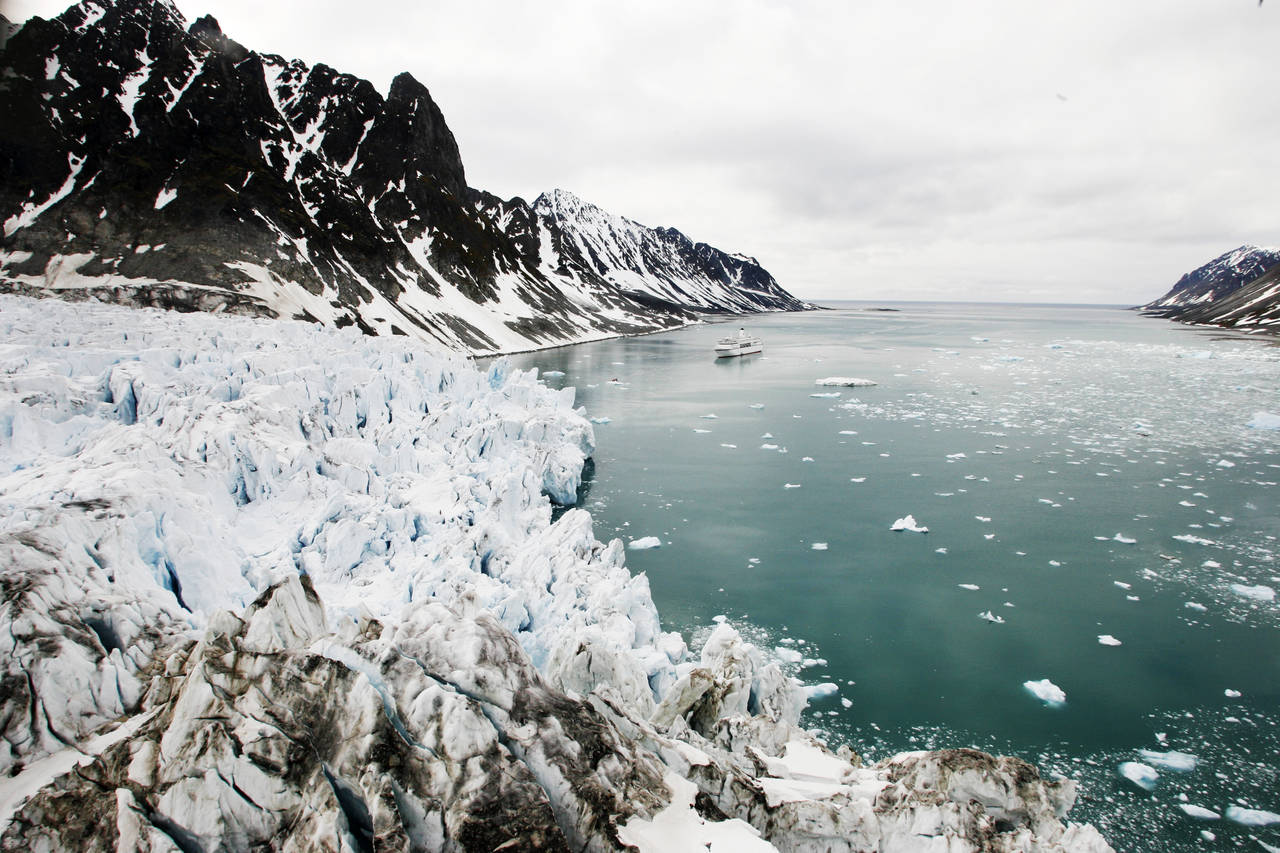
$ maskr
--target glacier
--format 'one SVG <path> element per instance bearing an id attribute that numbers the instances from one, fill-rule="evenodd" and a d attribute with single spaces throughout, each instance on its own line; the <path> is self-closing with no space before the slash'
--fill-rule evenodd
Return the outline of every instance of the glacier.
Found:
<path id="1" fill-rule="evenodd" d="M 574 849 L 663 849 L 669 826 L 698 826 L 706 838 L 758 838 L 761 849 L 830 850 L 1111 850 L 1095 828 L 1066 822 L 1076 783 L 1044 779 L 1026 762 L 964 750 L 903 754 L 866 767 L 847 747 L 831 753 L 798 725 L 808 692 L 729 624 L 718 624 L 699 652 L 662 627 L 645 576 L 629 573 L 622 541 L 598 542 L 588 513 L 572 506 L 596 438 L 571 389 L 555 390 L 499 359 L 484 369 L 449 351 L 315 324 L 0 296 L 0 644 L 5 660 L 0 705 L 0 849 L 190 849 Z"/>

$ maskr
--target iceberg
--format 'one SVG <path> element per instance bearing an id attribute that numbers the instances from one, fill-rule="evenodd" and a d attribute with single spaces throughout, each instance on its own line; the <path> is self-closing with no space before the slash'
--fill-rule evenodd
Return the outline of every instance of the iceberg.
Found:
<path id="1" fill-rule="evenodd" d="M 1280 414 L 1263 411 L 1256 411 L 1253 416 L 1246 426 L 1253 429 L 1268 430 L 1280 430 Z"/>
<path id="2" fill-rule="evenodd" d="M 920 533 L 928 533 L 928 528 L 918 524 L 912 515 L 908 515 L 898 519 L 891 525 L 891 531 L 900 531 Z"/>
<path id="3" fill-rule="evenodd" d="M 1043 679 L 1036 681 L 1025 681 L 1023 687 L 1038 699 L 1052 708 L 1066 703 L 1066 696 L 1064 691 L 1048 679 Z"/>

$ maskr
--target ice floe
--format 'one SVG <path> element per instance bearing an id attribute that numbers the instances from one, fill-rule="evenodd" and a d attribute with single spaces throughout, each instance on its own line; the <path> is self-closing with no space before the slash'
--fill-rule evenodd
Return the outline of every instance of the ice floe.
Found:
<path id="1" fill-rule="evenodd" d="M 1189 772 L 1195 770 L 1199 762 L 1197 756 L 1182 752 L 1175 751 L 1159 752 L 1142 748 L 1138 753 L 1145 762 L 1160 768 L 1180 772 Z"/>
<path id="2" fill-rule="evenodd" d="M 1023 687 L 1029 692 L 1047 705 L 1053 707 L 1065 704 L 1066 700 L 1066 694 L 1061 688 L 1046 678 L 1039 680 L 1029 680 L 1023 683 Z"/>
<path id="3" fill-rule="evenodd" d="M 1226 808 L 1224 814 L 1227 819 L 1241 825 L 1261 827 L 1280 824 L 1280 814 L 1270 811 L 1246 808 L 1241 806 L 1231 805 Z"/>
<path id="4" fill-rule="evenodd" d="M 836 377 L 832 376 L 815 380 L 814 384 L 820 386 L 870 387 L 879 384 L 872 380 L 860 378 L 848 377 Z"/>
<path id="5" fill-rule="evenodd" d="M 1159 781 L 1159 775 L 1155 768 L 1140 762 L 1128 761 L 1120 764 L 1117 769 L 1119 775 L 1141 788 L 1151 792 Z"/>
<path id="6" fill-rule="evenodd" d="M 1236 595 L 1241 597 L 1263 602 L 1269 602 L 1275 600 L 1276 594 L 1274 588 L 1266 585 L 1249 585 L 1237 583 L 1232 583 L 1229 588 Z"/>

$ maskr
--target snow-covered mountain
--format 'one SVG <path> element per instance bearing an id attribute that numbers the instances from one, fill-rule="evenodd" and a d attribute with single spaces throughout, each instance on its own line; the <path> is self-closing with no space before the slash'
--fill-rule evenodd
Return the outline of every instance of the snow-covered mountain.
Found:
<path id="1" fill-rule="evenodd" d="M 1142 312 L 1185 322 L 1248 328 L 1280 325 L 1280 248 L 1261 248 L 1245 244 L 1186 274 L 1163 297 L 1141 307 Z"/>
<path id="2" fill-rule="evenodd" d="M 679 326 L 707 313 L 802 309 L 808 306 L 788 295 L 756 261 L 691 241 L 675 230 L 647 228 L 556 191 L 530 205 L 518 198 L 504 201 L 468 186 L 457 143 L 427 89 L 406 73 L 395 78 L 385 98 L 368 82 L 330 68 L 252 51 L 228 38 L 207 15 L 189 26 L 169 0 L 84 0 L 52 20 L 32 18 L 13 33 L 0 56 L 5 75 L 0 87 L 0 213 L 0 288 L 13 292 L 215 311 L 309 319 L 378 334 L 403 334 L 473 353 L 519 350 Z"/>
<path id="3" fill-rule="evenodd" d="M 1111 850 L 1093 827 L 1065 823 L 1076 784 L 1046 779 L 1024 762 L 965 749 L 901 754 L 867 767 L 848 749 L 832 754 L 797 725 L 805 689 L 727 624 L 716 627 L 699 653 L 661 626 L 644 576 L 629 574 L 622 541 L 599 542 L 583 509 L 552 516 L 550 499 L 571 504 L 594 436 L 570 389 L 555 391 L 500 361 L 483 372 L 455 354 L 428 352 L 414 342 L 289 322 L 0 296 L 0 698 L 0 850 L 304 851 L 635 850 L 1019 851 L 1101 853 Z"/>

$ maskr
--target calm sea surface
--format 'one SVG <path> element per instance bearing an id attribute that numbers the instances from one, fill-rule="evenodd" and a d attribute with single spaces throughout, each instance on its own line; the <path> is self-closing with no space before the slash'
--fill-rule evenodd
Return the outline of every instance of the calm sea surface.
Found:
<path id="1" fill-rule="evenodd" d="M 512 357 L 514 366 L 539 368 L 554 387 L 573 386 L 596 427 L 595 471 L 583 497 L 601 539 L 657 536 L 663 547 L 628 552 L 630 569 L 647 574 L 666 629 L 680 630 L 693 645 L 722 616 L 807 684 L 834 683 L 839 691 L 811 703 L 806 722 L 832 743 L 846 743 L 873 760 L 913 747 L 969 746 L 1015 754 L 1083 782 L 1074 818 L 1095 821 L 1120 850 L 1263 849 L 1280 846 L 1280 828 L 1191 819 L 1177 805 L 1185 802 L 1221 812 L 1231 804 L 1280 813 L 1280 604 L 1269 596 L 1280 589 L 1280 430 L 1250 427 L 1258 412 L 1280 413 L 1280 350 L 1273 341 L 1192 328 L 1108 308 L 897 303 L 890 312 L 847 302 L 827 311 L 748 318 L 748 330 L 765 338 L 764 354 L 716 361 L 711 347 L 739 321 Z M 1192 770 L 1162 769 L 1151 793 L 1118 776 L 1120 763 L 1141 760 L 1138 749 L 1187 752 L 1199 760 Z M 1046 703 L 1023 684 L 1047 680 L 1065 693 L 1065 703 Z M 872 387 L 821 387 L 814 380 L 832 376 L 871 379 Z M 893 532 L 890 526 L 910 513 L 929 533 Z"/>

